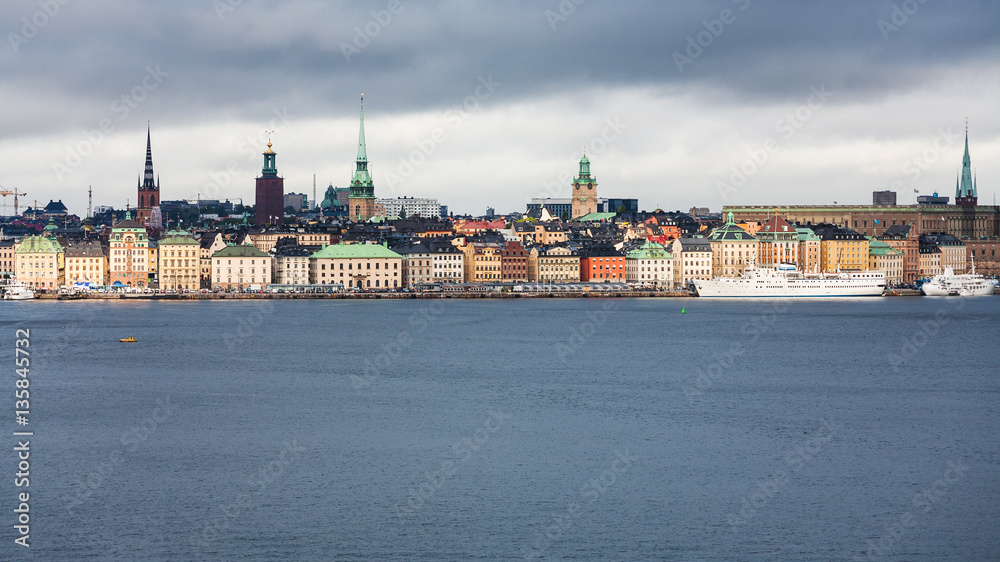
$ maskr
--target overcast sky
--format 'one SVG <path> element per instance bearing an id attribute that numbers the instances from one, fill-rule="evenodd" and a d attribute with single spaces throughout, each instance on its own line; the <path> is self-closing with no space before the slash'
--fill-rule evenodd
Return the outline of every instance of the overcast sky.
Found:
<path id="1" fill-rule="evenodd" d="M 88 185 L 94 188 L 94 205 L 135 205 L 137 179 L 143 171 L 147 121 L 151 124 L 154 169 L 161 179 L 161 199 L 217 198 L 252 202 L 269 129 L 286 191 L 312 193 L 314 173 L 319 187 L 348 185 L 356 155 L 360 93 L 365 92 L 367 151 L 378 197 L 435 197 L 458 213 L 521 211 L 532 196 L 570 197 L 570 179 L 585 145 L 603 197 L 635 197 L 643 209 L 719 208 L 727 204 L 869 204 L 872 190 L 896 188 L 901 202 L 911 203 L 914 189 L 952 196 L 968 117 L 972 163 L 978 173 L 980 202 L 992 204 L 1000 177 L 1000 2 L 948 0 L 790 2 L 748 0 L 627 2 L 610 0 L 330 2 L 221 0 L 139 2 L 42 0 L 0 3 L 5 40 L 0 49 L 0 186 L 28 192 L 20 207 L 59 198 L 81 217 L 86 211 Z"/>

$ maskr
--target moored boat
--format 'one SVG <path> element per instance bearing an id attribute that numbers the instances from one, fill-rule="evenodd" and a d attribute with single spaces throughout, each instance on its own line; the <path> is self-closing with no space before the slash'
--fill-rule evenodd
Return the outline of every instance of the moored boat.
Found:
<path id="1" fill-rule="evenodd" d="M 7 285 L 3 296 L 4 300 L 31 300 L 35 298 L 35 294 L 32 289 L 23 282 L 15 281 Z"/>
<path id="2" fill-rule="evenodd" d="M 979 296 L 990 295 L 994 293 L 995 285 L 993 281 L 975 273 L 974 261 L 969 273 L 961 274 L 955 274 L 952 267 L 946 267 L 944 273 L 935 276 L 920 287 L 925 296 Z"/>
<path id="3" fill-rule="evenodd" d="M 885 271 L 869 271 L 826 273 L 811 273 L 799 271 L 792 266 L 775 268 L 765 267 L 759 268 L 751 265 L 738 277 L 720 277 L 710 280 L 694 280 L 699 297 L 843 297 L 880 296 L 884 293 L 886 284 Z"/>

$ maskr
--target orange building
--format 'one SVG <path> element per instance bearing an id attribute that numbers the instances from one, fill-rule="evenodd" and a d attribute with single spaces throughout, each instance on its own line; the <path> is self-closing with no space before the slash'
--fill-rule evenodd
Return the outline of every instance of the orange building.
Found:
<path id="1" fill-rule="evenodd" d="M 580 281 L 585 282 L 626 282 L 626 266 L 625 255 L 611 246 L 596 246 L 581 251 L 580 264 Z"/>

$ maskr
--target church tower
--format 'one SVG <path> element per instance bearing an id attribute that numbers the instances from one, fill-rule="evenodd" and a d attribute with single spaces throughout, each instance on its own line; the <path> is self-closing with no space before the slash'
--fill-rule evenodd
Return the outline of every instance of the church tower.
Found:
<path id="1" fill-rule="evenodd" d="M 963 207 L 976 207 L 978 198 L 977 195 L 977 185 L 972 176 L 968 142 L 968 125 L 966 125 L 965 149 L 960 178 L 956 186 L 956 205 Z"/>
<path id="2" fill-rule="evenodd" d="M 284 217 L 284 205 L 283 178 L 278 176 L 276 166 L 276 154 L 272 148 L 272 144 L 269 139 L 267 146 L 267 150 L 263 153 L 264 159 L 261 176 L 256 179 L 255 210 L 255 225 L 266 225 L 282 224 Z"/>
<path id="3" fill-rule="evenodd" d="M 152 214 L 152 209 L 160 205 L 159 181 L 154 182 L 154 177 L 151 153 L 150 129 L 147 125 L 147 146 L 144 173 L 137 187 L 138 203 L 137 207 L 136 222 L 142 225 L 146 225 L 149 221 Z"/>
<path id="4" fill-rule="evenodd" d="M 597 213 L 597 194 L 596 189 L 598 184 L 596 178 L 591 175 L 589 158 L 584 154 L 579 165 L 579 175 L 573 180 L 572 189 L 571 218 L 575 219 L 590 213 Z"/>
<path id="5" fill-rule="evenodd" d="M 368 164 L 365 139 L 363 105 L 363 93 L 361 99 L 361 110 L 359 140 L 356 168 L 350 185 L 349 204 L 349 215 L 351 220 L 358 222 L 367 221 L 375 214 L 375 202 L 374 187 Z"/>

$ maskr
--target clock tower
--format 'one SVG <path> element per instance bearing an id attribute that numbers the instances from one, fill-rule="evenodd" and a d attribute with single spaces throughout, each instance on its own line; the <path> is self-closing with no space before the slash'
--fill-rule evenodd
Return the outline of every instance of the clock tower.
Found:
<path id="1" fill-rule="evenodd" d="M 574 180 L 572 186 L 572 195 L 571 218 L 575 219 L 590 213 L 597 212 L 597 179 L 591 175 L 589 158 L 584 154 L 579 165 L 579 174 Z"/>

